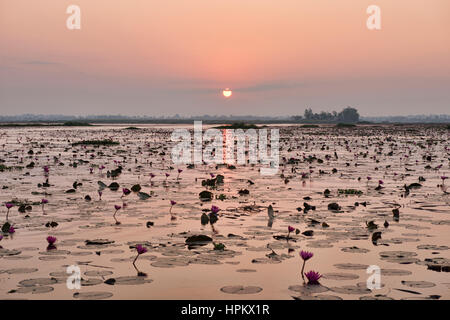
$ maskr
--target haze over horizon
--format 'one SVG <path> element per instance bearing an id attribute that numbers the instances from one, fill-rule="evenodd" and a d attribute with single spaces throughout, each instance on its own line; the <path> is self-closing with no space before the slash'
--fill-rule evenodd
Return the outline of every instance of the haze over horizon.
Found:
<path id="1" fill-rule="evenodd" d="M 450 100 L 450 2 L 446 0 L 412 0 L 408 1 L 370 0 L 313 1 L 285 0 L 276 4 L 270 0 L 210 0 L 138 1 L 42 0 L 38 2 L 23 0 L 0 0 L 0 105 L 2 115 L 38 114 L 91 115 L 113 114 L 158 116 L 185 115 L 242 115 L 283 116 L 301 114 L 309 106 L 314 112 L 340 110 L 347 106 L 356 107 L 362 116 L 375 116 L 429 114 L 449 114 Z M 381 8 L 382 30 L 367 30 L 367 6 L 374 4 Z M 81 30 L 68 30 L 66 8 L 73 3 L 81 7 Z M 221 94 L 223 88 L 232 88 L 233 96 L 226 100 Z"/>

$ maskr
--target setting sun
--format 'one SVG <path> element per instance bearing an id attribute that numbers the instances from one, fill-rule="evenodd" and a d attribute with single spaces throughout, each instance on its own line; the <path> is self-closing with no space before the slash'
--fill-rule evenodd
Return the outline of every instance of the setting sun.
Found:
<path id="1" fill-rule="evenodd" d="M 228 87 L 227 89 L 223 90 L 223 96 L 227 98 L 231 97 L 232 95 L 232 89 L 231 91 Z"/>

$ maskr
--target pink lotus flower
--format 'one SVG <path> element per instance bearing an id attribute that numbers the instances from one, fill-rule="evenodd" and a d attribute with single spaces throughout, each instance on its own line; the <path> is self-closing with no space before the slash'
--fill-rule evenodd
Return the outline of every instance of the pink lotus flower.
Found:
<path id="1" fill-rule="evenodd" d="M 136 244 L 136 249 L 139 255 L 147 252 L 148 251 L 147 248 L 139 244 L 137 246 Z"/>
<path id="2" fill-rule="evenodd" d="M 215 174 L 211 173 L 210 174 L 211 178 L 214 178 L 215 176 Z"/>
<path id="3" fill-rule="evenodd" d="M 121 198 L 124 196 L 126 196 L 130 194 L 132 192 L 127 188 L 123 188 L 122 190 L 122 194 Z"/>
<path id="4" fill-rule="evenodd" d="M 381 185 L 385 183 L 381 180 L 378 181 L 379 185 Z"/>
<path id="5" fill-rule="evenodd" d="M 49 245 L 54 245 L 55 241 L 56 243 L 57 238 L 53 236 L 49 236 L 46 238 Z"/>
<path id="6" fill-rule="evenodd" d="M 215 214 L 217 214 L 220 210 L 220 208 L 214 205 L 211 207 L 211 212 Z"/>
<path id="7" fill-rule="evenodd" d="M 115 221 L 115 224 L 118 225 L 121 223 L 116 219 L 116 214 L 122 207 L 118 205 L 116 205 L 114 206 L 115 210 L 113 217 Z"/>
<path id="8" fill-rule="evenodd" d="M 306 262 L 306 261 L 313 257 L 313 253 L 311 252 L 301 250 L 299 254 L 301 255 L 299 256 L 303 259 L 303 263 L 301 271 L 302 278 L 304 281 L 304 270 Z"/>
<path id="9" fill-rule="evenodd" d="M 8 231 L 9 234 L 11 234 L 15 233 L 15 228 L 12 226 L 11 225 Z"/>
<path id="10" fill-rule="evenodd" d="M 291 239 L 289 237 L 291 232 L 295 231 L 295 228 L 291 226 L 288 226 L 288 233 L 287 240 Z"/>
<path id="11" fill-rule="evenodd" d="M 177 203 L 175 201 L 171 200 L 170 201 L 171 206 L 169 212 L 171 216 L 171 220 L 175 220 L 176 219 L 172 214 L 172 210 L 173 206 Z"/>
<path id="12" fill-rule="evenodd" d="M 7 208 L 6 220 L 8 221 L 9 213 L 10 209 L 15 205 L 11 203 L 5 203 L 5 207 Z"/>
<path id="13" fill-rule="evenodd" d="M 99 199 L 101 200 L 102 195 L 102 191 L 98 191 Z"/>
<path id="14" fill-rule="evenodd" d="M 137 252 L 137 255 L 133 261 L 133 265 L 137 272 L 138 272 L 138 276 L 146 276 L 146 274 L 142 272 L 139 271 L 135 264 L 137 260 L 140 255 L 147 252 L 147 248 L 139 244 L 138 243 L 135 247 Z"/>
<path id="15" fill-rule="evenodd" d="M 47 205 L 48 201 L 48 200 L 44 198 L 44 199 L 41 200 L 42 210 L 43 213 L 45 213 L 45 207 L 44 209 L 46 203 Z"/>
<path id="16" fill-rule="evenodd" d="M 301 250 L 300 253 L 301 258 L 305 261 L 306 261 L 313 257 L 313 253 L 311 252 Z"/>
<path id="17" fill-rule="evenodd" d="M 3 235 L 0 235 L 0 242 L 3 238 Z"/>
<path id="18" fill-rule="evenodd" d="M 313 271 L 308 271 L 310 272 L 305 273 L 306 278 L 307 276 L 308 281 L 308 285 L 319 285 L 319 279 L 323 276 L 317 272 Z"/>

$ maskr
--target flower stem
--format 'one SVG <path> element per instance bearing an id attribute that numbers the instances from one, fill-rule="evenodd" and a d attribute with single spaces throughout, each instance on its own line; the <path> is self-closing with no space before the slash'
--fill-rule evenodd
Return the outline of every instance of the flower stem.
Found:
<path id="1" fill-rule="evenodd" d="M 116 214 L 118 210 L 116 210 L 113 216 L 114 220 L 115 220 L 116 224 L 118 224 L 118 220 L 116 218 Z"/>
<path id="2" fill-rule="evenodd" d="M 304 274 L 304 268 L 306 263 L 306 259 L 305 261 L 304 259 L 302 268 L 301 273 L 301 274 L 303 281 L 305 281 Z"/>
<path id="3" fill-rule="evenodd" d="M 136 269 L 135 261 L 136 262 L 139 256 L 139 252 L 138 254 L 133 261 L 133 264 Z"/>

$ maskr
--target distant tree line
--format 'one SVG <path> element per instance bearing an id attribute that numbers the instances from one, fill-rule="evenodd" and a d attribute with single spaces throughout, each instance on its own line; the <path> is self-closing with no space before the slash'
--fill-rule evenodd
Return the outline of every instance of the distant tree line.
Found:
<path id="1" fill-rule="evenodd" d="M 323 111 L 319 113 L 313 113 L 312 109 L 310 108 L 305 109 L 303 116 L 299 115 L 291 117 L 296 121 L 303 122 L 312 122 L 335 123 L 339 122 L 346 123 L 355 123 L 359 121 L 360 117 L 357 109 L 350 107 L 346 107 L 339 113 L 335 111 L 331 112 L 327 112 Z"/>

